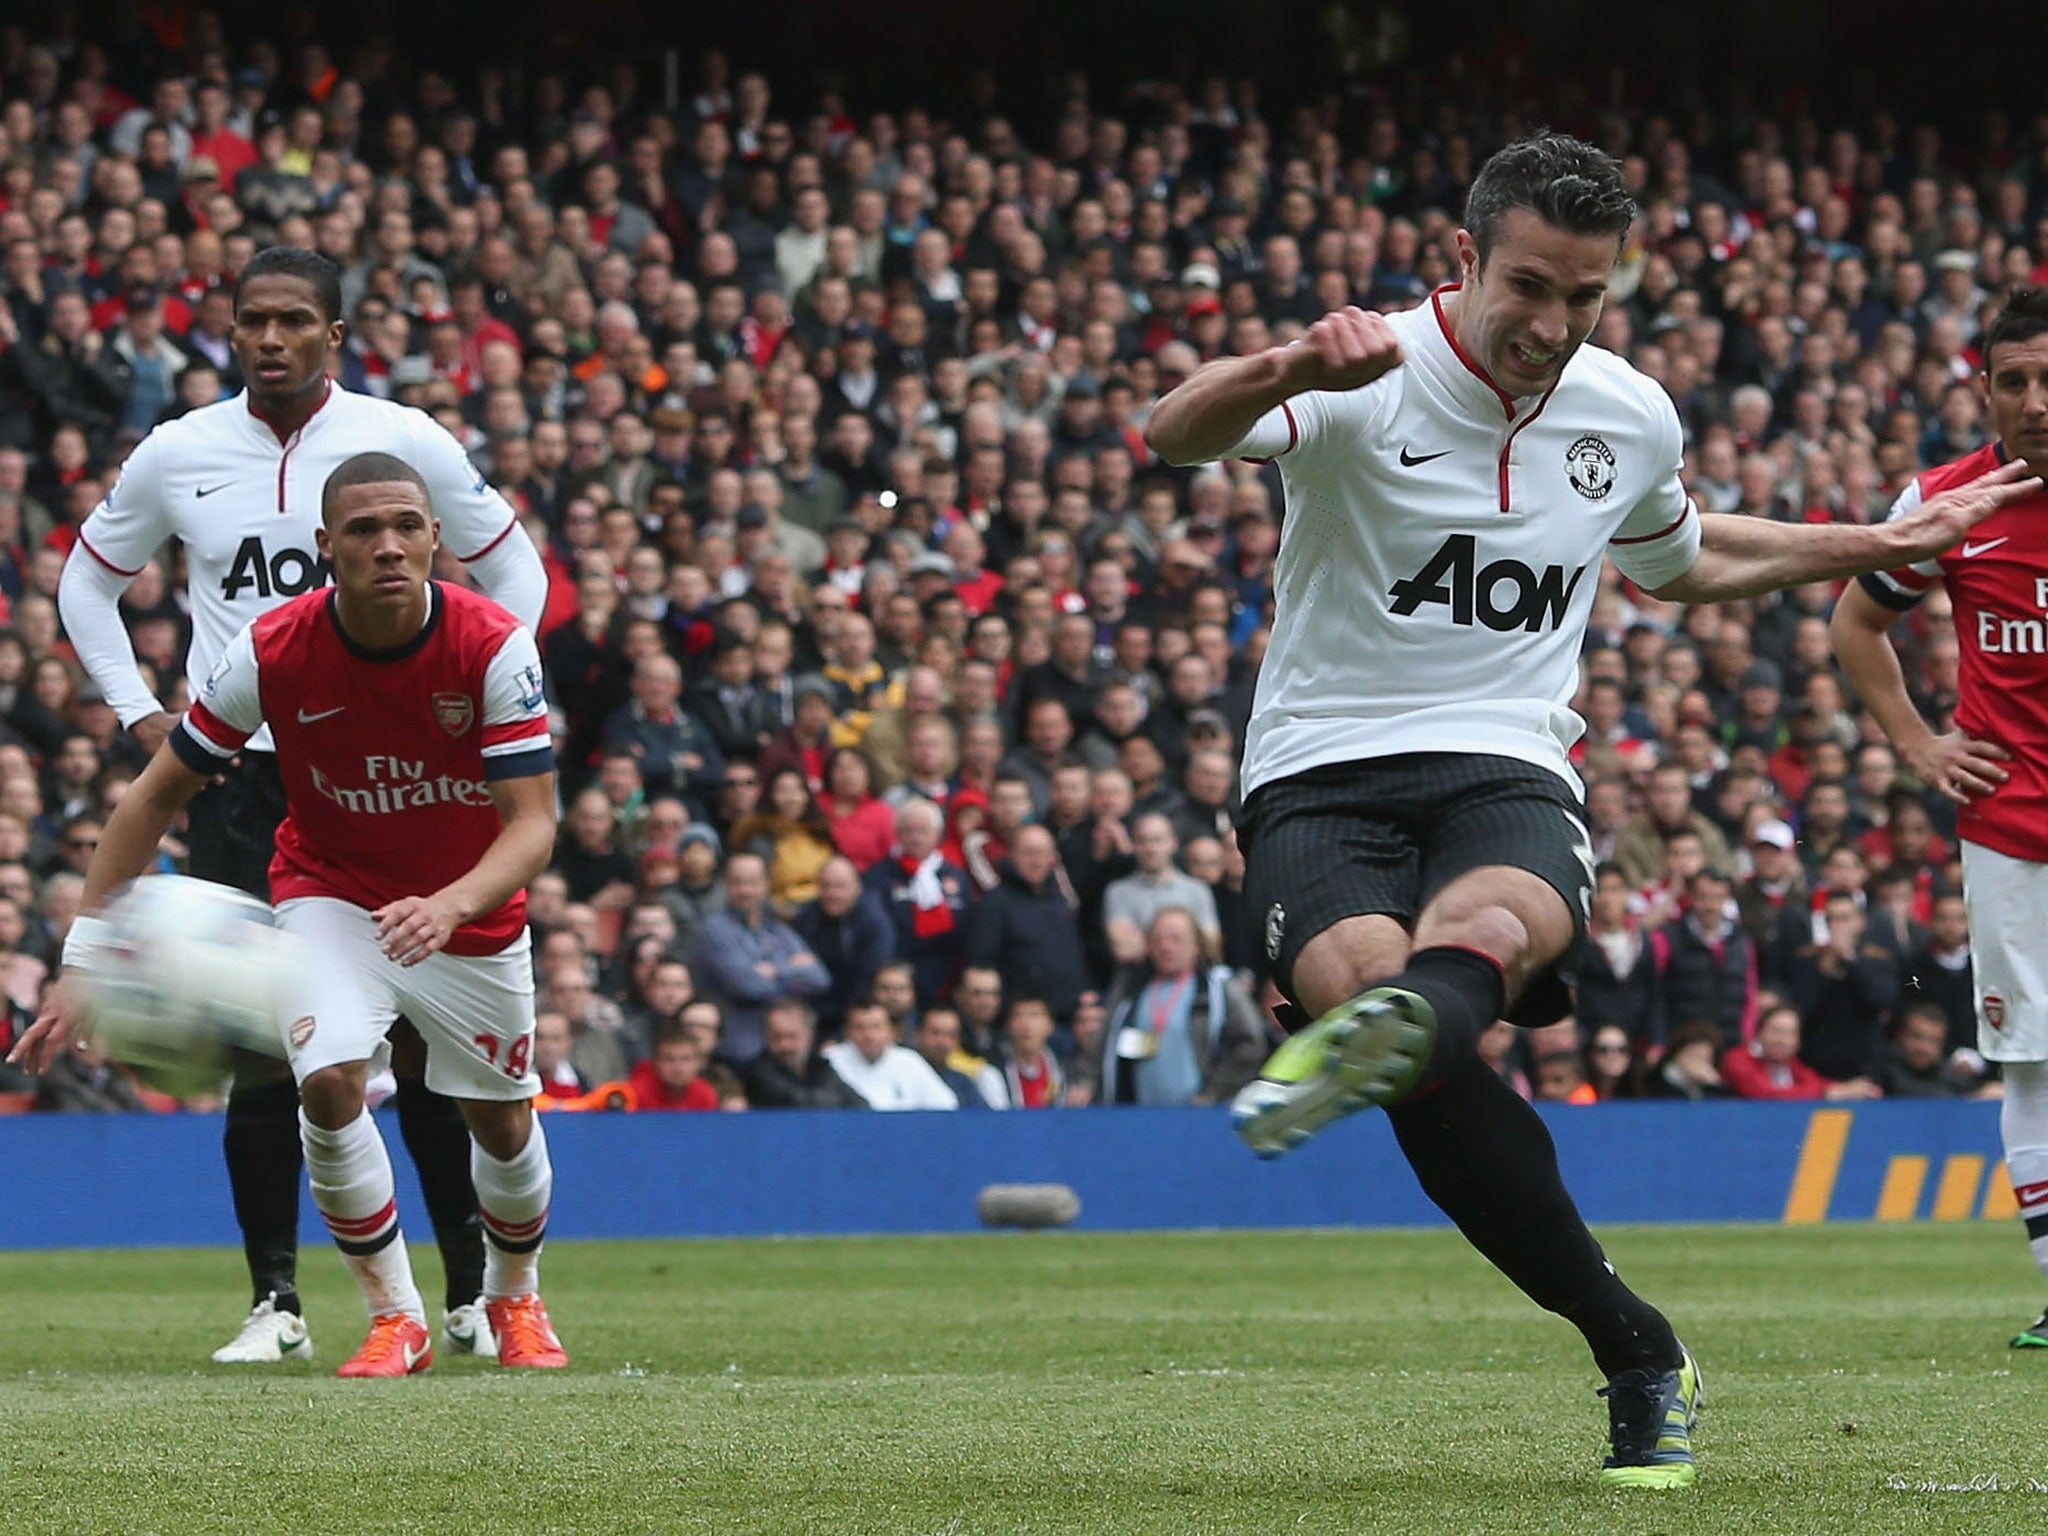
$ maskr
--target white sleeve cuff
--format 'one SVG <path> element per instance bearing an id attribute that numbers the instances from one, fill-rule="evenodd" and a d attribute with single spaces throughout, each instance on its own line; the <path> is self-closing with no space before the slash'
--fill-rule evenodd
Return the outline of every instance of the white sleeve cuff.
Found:
<path id="1" fill-rule="evenodd" d="M 61 964 L 66 969 L 90 961 L 96 951 L 111 944 L 114 936 L 112 924 L 100 916 L 81 914 L 72 921 L 62 947 Z"/>

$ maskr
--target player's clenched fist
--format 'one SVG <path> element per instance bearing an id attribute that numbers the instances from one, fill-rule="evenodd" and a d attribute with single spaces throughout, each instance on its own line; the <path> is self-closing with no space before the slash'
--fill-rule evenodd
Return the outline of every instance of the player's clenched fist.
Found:
<path id="1" fill-rule="evenodd" d="M 1313 324 L 1300 344 L 1289 349 L 1290 370 L 1302 389 L 1342 391 L 1364 387 L 1401 364 L 1404 358 L 1399 343 L 1382 315 L 1352 306 L 1332 312 Z"/>

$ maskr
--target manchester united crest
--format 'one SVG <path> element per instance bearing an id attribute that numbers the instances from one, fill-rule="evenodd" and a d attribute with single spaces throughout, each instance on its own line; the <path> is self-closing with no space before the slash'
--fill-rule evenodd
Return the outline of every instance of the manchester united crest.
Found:
<path id="1" fill-rule="evenodd" d="M 459 737 L 468 732 L 474 721 L 474 705 L 470 697 L 461 693 L 441 692 L 433 695 L 432 703 L 437 722 L 449 735 Z"/>
<path id="2" fill-rule="evenodd" d="M 1590 502 L 1603 501 L 1612 491 L 1616 477 L 1616 454 L 1599 434 L 1586 434 L 1573 442 L 1566 450 L 1565 459 L 1568 476 L 1573 489 Z"/>

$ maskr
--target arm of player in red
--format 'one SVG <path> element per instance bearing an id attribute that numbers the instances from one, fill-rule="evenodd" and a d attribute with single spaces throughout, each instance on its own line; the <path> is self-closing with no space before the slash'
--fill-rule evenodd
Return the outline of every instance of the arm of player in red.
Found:
<path id="1" fill-rule="evenodd" d="M 470 871 L 430 895 L 400 898 L 372 911 L 384 954 L 407 967 L 444 948 L 459 927 L 501 906 L 547 867 L 556 843 L 555 775 L 551 772 L 491 781 L 489 788 L 503 824 L 497 837 Z"/>
<path id="2" fill-rule="evenodd" d="M 82 937 L 80 925 L 90 925 L 114 888 L 147 872 L 154 864 L 161 841 L 178 812 L 209 783 L 208 777 L 187 766 L 166 742 L 122 798 L 106 824 L 87 871 L 79 916 L 73 920 L 73 933 Z M 46 1071 L 82 1022 L 72 978 L 67 974 L 49 991 L 39 1016 L 15 1043 L 6 1060 L 33 1073 Z M 76 946 L 67 938 L 67 958 Z"/>

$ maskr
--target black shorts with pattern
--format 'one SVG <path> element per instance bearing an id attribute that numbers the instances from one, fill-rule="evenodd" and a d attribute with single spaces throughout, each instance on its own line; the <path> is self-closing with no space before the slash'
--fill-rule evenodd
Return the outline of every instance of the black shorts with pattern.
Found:
<path id="1" fill-rule="evenodd" d="M 1594 870 L 1583 804 L 1566 781 L 1544 767 L 1507 757 L 1461 753 L 1413 753 L 1322 766 L 1260 787 L 1247 801 L 1238 834 L 1247 862 L 1245 900 L 1282 990 L 1289 993 L 1292 964 L 1311 938 L 1350 916 L 1384 914 L 1410 926 L 1435 895 L 1472 869 L 1498 865 L 1525 868 L 1559 890 L 1581 931 L 1588 915 Z M 1533 1027 L 1570 1013 L 1570 949 L 1548 973 L 1532 978 L 1509 1012 L 1514 1022 Z"/>

